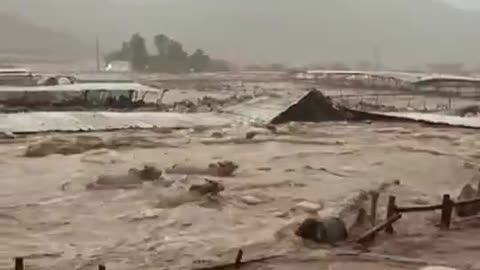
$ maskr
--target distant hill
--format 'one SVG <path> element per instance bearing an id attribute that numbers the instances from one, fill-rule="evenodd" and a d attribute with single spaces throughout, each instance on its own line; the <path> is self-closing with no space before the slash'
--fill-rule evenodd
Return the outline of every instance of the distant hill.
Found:
<path id="1" fill-rule="evenodd" d="M 50 56 L 75 58 L 86 54 L 88 46 L 69 35 L 51 30 L 47 28 L 37 26 L 27 22 L 16 16 L 4 13 L 0 13 L 0 53 L 3 55 L 13 54 L 11 55 L 22 55 L 29 56 L 31 55 L 49 57 Z"/>
<path id="2" fill-rule="evenodd" d="M 382 62 L 385 66 L 396 67 L 423 66 L 428 63 L 459 62 L 474 65 L 480 64 L 480 59 L 477 54 L 480 43 L 480 36 L 475 27 L 480 24 L 480 12 L 459 9 L 441 0 L 301 0 L 294 1 L 260 0 L 227 1 L 223 0 L 43 0 L 2 0 L 0 10 L 21 15 L 36 25 L 69 33 L 88 43 L 92 44 L 96 34 L 101 37 L 104 50 L 115 48 L 133 33 L 140 32 L 149 38 L 158 33 L 164 33 L 181 41 L 190 49 L 203 48 L 212 55 L 244 63 L 284 62 L 290 64 L 343 62 L 353 66 L 362 60 Z"/>

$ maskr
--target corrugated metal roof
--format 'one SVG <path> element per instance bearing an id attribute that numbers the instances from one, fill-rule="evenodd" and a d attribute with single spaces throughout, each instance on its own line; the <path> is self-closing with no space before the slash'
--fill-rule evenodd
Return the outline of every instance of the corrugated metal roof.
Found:
<path id="1" fill-rule="evenodd" d="M 1 69 L 0 70 L 0 74 L 16 74 L 20 73 L 22 74 L 26 73 L 29 74 L 30 72 L 29 70 L 20 68 L 6 68 L 8 69 L 3 68 Z"/>
<path id="2" fill-rule="evenodd" d="M 447 125 L 457 127 L 475 128 L 476 129 L 480 128 L 480 117 L 465 117 L 446 115 L 426 113 L 412 112 L 368 112 L 368 114 L 385 116 L 408 120 L 421 122 L 433 124 Z"/>
<path id="3" fill-rule="evenodd" d="M 90 90 L 88 91 L 101 90 L 136 90 L 140 91 L 144 90 L 153 91 L 159 91 L 157 89 L 150 87 L 137 83 L 81 83 L 77 84 L 58 85 L 50 86 L 0 86 L 0 91 L 20 91 L 27 92 L 42 91 L 46 92 L 51 91 L 83 91 Z"/>
<path id="4" fill-rule="evenodd" d="M 227 108 L 224 111 L 235 115 L 247 118 L 247 119 L 269 123 L 283 112 L 287 111 L 304 98 L 308 98 L 309 91 L 305 94 L 300 96 L 293 96 L 277 98 L 265 97 L 254 99 L 244 103 Z M 361 111 L 353 109 L 348 109 L 352 113 L 360 113 L 364 118 L 368 118 L 369 114 L 374 120 L 379 118 L 374 116 L 386 116 L 388 120 L 395 121 L 395 119 L 428 123 L 433 124 L 449 125 L 455 127 L 480 128 L 480 118 L 466 118 L 458 116 L 411 112 L 371 112 Z M 325 106 L 325 104 L 319 104 L 318 106 Z M 322 111 L 322 108 L 317 108 L 321 111 Z"/>
<path id="5" fill-rule="evenodd" d="M 222 110 L 224 112 L 243 117 L 255 121 L 269 122 L 297 101 L 302 98 L 305 94 L 299 95 L 294 95 L 282 97 L 276 97 L 274 98 L 266 96 L 264 97 L 255 98 L 246 102 L 229 107 Z"/>
<path id="6" fill-rule="evenodd" d="M 439 75 L 437 76 L 427 76 L 415 81 L 414 85 L 426 85 L 436 83 L 461 83 L 476 84 L 480 83 L 480 78 L 476 77 L 455 76 Z"/>
<path id="7" fill-rule="evenodd" d="M 85 131 L 96 131 L 120 129 L 141 128 L 153 128 L 157 127 L 166 128 L 190 128 L 198 126 L 223 126 L 230 123 L 230 119 L 217 114 L 209 113 L 196 113 L 192 114 L 170 113 L 146 112 L 133 112 L 129 113 L 111 112 L 33 112 L 29 113 L 0 114 L 0 131 L 6 131 L 14 133 L 30 133 L 52 131 L 62 131 L 66 132 Z"/>
<path id="8" fill-rule="evenodd" d="M 306 74 L 319 75 L 332 75 L 347 76 L 354 75 L 363 76 L 361 75 L 367 76 L 371 76 L 388 77 L 393 78 L 407 82 L 413 82 L 418 80 L 428 75 L 424 73 L 394 72 L 396 71 L 371 71 L 349 70 L 310 70 L 305 72 Z"/>
<path id="9" fill-rule="evenodd" d="M 78 82 L 113 82 L 111 83 L 118 82 L 133 82 L 133 78 L 132 77 L 129 73 L 119 72 L 97 72 L 93 73 L 79 73 L 69 74 L 75 77 Z"/>
<path id="10" fill-rule="evenodd" d="M 480 82 L 480 77 L 463 76 L 440 74 L 418 73 L 405 72 L 385 71 L 371 71 L 349 70 L 308 70 L 303 73 L 315 75 L 337 75 L 342 76 L 357 75 L 389 77 L 393 78 L 407 82 L 415 83 L 416 84 L 427 83 L 435 81 L 447 82 L 451 81 L 454 82 Z"/>

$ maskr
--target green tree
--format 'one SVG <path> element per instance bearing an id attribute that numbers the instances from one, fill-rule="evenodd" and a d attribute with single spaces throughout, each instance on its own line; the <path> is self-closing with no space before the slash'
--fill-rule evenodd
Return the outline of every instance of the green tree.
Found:
<path id="1" fill-rule="evenodd" d="M 209 65 L 211 60 L 209 56 L 205 54 L 203 50 L 199 49 L 197 49 L 189 58 L 189 64 L 190 68 L 194 69 L 194 71 L 198 72 L 205 71 Z"/>
<path id="2" fill-rule="evenodd" d="M 130 62 L 133 69 L 133 70 L 138 71 L 145 71 L 147 67 L 149 61 L 149 57 L 145 42 L 145 40 L 139 33 L 133 35 L 129 43 L 130 58 Z"/>
<path id="3" fill-rule="evenodd" d="M 157 50 L 157 55 L 150 57 L 150 66 L 152 70 L 159 72 L 172 72 L 176 73 L 188 71 L 189 66 L 188 59 L 188 54 L 183 48 L 182 44 L 174 40 L 163 34 L 159 34 L 154 37 L 154 44 Z"/>
<path id="4" fill-rule="evenodd" d="M 170 38 L 167 36 L 163 34 L 159 34 L 161 35 L 156 35 L 154 38 L 155 47 L 157 48 L 157 52 L 159 56 L 164 56 L 168 55 L 169 50 L 171 42 Z"/>
<path id="5" fill-rule="evenodd" d="M 186 62 L 188 58 L 188 53 L 184 51 L 183 46 L 182 44 L 174 40 L 172 40 L 171 39 L 170 44 L 168 51 L 168 57 L 171 61 L 172 60 L 180 62 Z"/>

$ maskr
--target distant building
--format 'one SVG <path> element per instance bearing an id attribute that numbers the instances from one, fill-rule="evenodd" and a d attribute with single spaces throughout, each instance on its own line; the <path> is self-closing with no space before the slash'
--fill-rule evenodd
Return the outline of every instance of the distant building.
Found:
<path id="1" fill-rule="evenodd" d="M 109 72 L 130 72 L 131 68 L 130 67 L 130 63 L 127 61 L 113 61 L 109 63 L 108 64 L 105 70 Z"/>
<path id="2" fill-rule="evenodd" d="M 4 69 L 0 69 L 0 85 L 25 86 L 31 86 L 36 84 L 35 81 L 33 74 L 28 70 L 27 69 L 9 68 L 2 68 Z"/>

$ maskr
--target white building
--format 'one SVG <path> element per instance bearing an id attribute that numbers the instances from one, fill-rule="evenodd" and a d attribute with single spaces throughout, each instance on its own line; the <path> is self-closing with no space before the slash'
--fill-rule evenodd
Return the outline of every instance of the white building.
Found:
<path id="1" fill-rule="evenodd" d="M 112 61 L 107 65 L 105 70 L 109 72 L 130 72 L 130 63 L 127 61 Z"/>

